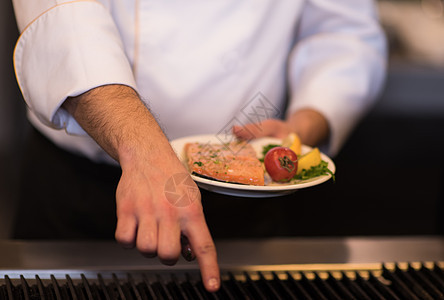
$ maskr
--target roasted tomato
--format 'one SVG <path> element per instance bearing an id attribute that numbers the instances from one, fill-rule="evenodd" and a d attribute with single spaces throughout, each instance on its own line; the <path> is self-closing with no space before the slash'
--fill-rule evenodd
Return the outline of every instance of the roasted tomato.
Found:
<path id="1" fill-rule="evenodd" d="M 291 180 L 295 175 L 297 171 L 298 164 L 298 160 L 297 156 L 291 149 L 284 147 L 275 147 L 268 151 L 264 158 L 264 163 L 266 170 L 274 182 L 287 182 Z"/>

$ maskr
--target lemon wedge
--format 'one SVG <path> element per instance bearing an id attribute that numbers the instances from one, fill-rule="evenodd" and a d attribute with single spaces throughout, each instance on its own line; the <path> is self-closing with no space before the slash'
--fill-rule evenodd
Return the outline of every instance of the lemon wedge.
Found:
<path id="1" fill-rule="evenodd" d="M 305 169 L 307 170 L 314 166 L 316 166 L 320 164 L 322 159 L 321 158 L 321 154 L 318 148 L 313 148 L 311 151 L 298 158 L 298 165 L 297 174 L 299 174 Z"/>
<path id="2" fill-rule="evenodd" d="M 282 142 L 282 146 L 285 147 L 290 148 L 295 154 L 300 155 L 301 153 L 301 142 L 299 136 L 295 133 L 290 133 Z"/>

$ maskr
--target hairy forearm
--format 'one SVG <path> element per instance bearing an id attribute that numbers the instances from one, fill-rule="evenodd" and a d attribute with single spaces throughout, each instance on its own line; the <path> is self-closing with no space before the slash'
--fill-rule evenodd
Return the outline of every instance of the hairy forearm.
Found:
<path id="1" fill-rule="evenodd" d="M 76 120 L 93 139 L 112 157 L 121 163 L 128 157 L 138 155 L 142 153 L 153 153 L 158 152 L 159 143 L 166 145 L 168 142 L 153 116 L 140 100 L 136 92 L 130 87 L 119 85 L 109 85 L 96 88 L 76 97 L 69 98 L 64 102 L 63 106 Z"/>
<path id="2" fill-rule="evenodd" d="M 96 88 L 77 97 L 67 99 L 63 106 L 77 121 L 91 137 L 97 141 L 100 146 L 119 162 L 122 168 L 122 175 L 116 190 L 116 207 L 117 223 L 115 236 L 117 241 L 126 247 L 137 246 L 140 252 L 151 257 L 156 254 L 166 264 L 174 263 L 178 258 L 181 249 L 180 240 L 181 233 L 187 237 L 201 267 L 203 281 L 207 289 L 212 292 L 217 290 L 220 282 L 216 251 L 204 219 L 199 190 L 192 181 L 183 165 L 178 158 L 152 115 L 139 98 L 136 92 L 129 87 L 118 85 L 110 85 Z M 178 175 L 181 177 L 188 176 L 187 191 L 178 188 L 177 192 L 182 197 L 186 197 L 190 203 L 187 207 L 176 206 L 166 195 L 164 186 Z M 190 187 L 195 192 L 189 193 Z"/>

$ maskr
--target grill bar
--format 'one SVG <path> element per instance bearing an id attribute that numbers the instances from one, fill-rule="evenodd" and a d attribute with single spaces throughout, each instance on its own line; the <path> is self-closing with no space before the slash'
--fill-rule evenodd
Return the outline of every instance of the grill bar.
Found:
<path id="1" fill-rule="evenodd" d="M 186 274 L 186 281 L 183 282 L 182 285 L 185 286 L 188 293 L 190 297 L 190 299 L 204 300 L 203 296 L 200 294 L 196 286 L 197 285 L 192 284 L 192 279 L 190 275 L 191 274 Z"/>
<path id="2" fill-rule="evenodd" d="M 38 292 L 39 293 L 37 294 L 42 296 L 40 297 L 42 300 L 46 300 L 46 290 L 39 276 L 37 274 L 35 278 L 36 280 Z"/>
<path id="3" fill-rule="evenodd" d="M 339 296 L 337 292 L 332 288 L 328 282 L 320 277 L 318 273 L 315 273 L 315 278 L 314 282 L 319 286 L 320 286 L 321 290 L 323 290 L 328 299 L 332 299 L 339 300 L 343 299 L 343 298 Z"/>
<path id="4" fill-rule="evenodd" d="M 86 293 L 87 297 L 88 300 L 90 300 L 94 299 L 93 296 L 91 289 L 91 287 L 89 283 L 84 274 L 81 274 L 82 283 Z"/>
<path id="5" fill-rule="evenodd" d="M 361 274 L 358 272 L 355 273 L 356 279 L 355 281 L 350 280 L 343 272 L 342 274 L 343 276 L 342 281 L 346 283 L 346 285 L 350 291 L 360 299 L 370 300 L 373 299 L 386 299 L 377 289 L 374 285 L 370 284 L 368 281 L 361 277 Z"/>
<path id="6" fill-rule="evenodd" d="M 415 294 L 419 296 L 420 299 L 429 300 L 433 300 L 433 299 L 429 293 L 427 293 L 419 281 L 413 279 L 409 272 L 406 272 L 400 269 L 399 266 L 396 266 L 395 271 L 394 273 L 409 286 L 411 287 Z"/>
<path id="7" fill-rule="evenodd" d="M 296 295 L 293 295 L 291 291 L 287 285 L 286 286 L 282 280 L 280 280 L 280 279 L 276 273 L 277 272 L 272 272 L 273 276 L 273 281 L 274 285 L 279 292 L 279 294 L 283 295 L 283 298 L 286 299 L 290 299 L 295 300 L 297 299 Z"/>
<path id="8" fill-rule="evenodd" d="M 424 267 L 424 265 L 421 269 L 421 273 L 422 271 L 430 280 L 440 291 L 444 293 L 444 278 L 442 269 L 440 269 L 435 263 L 433 270 L 433 271 L 428 268 Z"/>
<path id="9" fill-rule="evenodd" d="M 287 282 L 290 288 L 290 289 L 294 291 L 294 293 L 298 298 L 303 299 L 311 300 L 312 298 L 303 286 L 299 280 L 295 280 L 293 276 L 288 272 L 287 273 Z"/>
<path id="10" fill-rule="evenodd" d="M 196 273 L 189 272 L 182 275 L 174 274 L 131 273 L 118 277 L 116 273 L 106 274 L 99 273 L 94 277 L 81 274 L 80 278 L 74 278 L 69 275 L 58 279 L 53 275 L 46 279 L 38 275 L 27 278 L 22 275 L 12 279 L 7 274 L 0 282 L 0 300 L 39 300 L 68 299 L 72 300 L 97 299 L 111 300 L 186 299 L 444 299 L 444 264 L 419 263 L 414 264 L 387 264 L 382 266 L 380 270 L 340 271 L 342 270 L 308 271 L 245 271 L 241 273 L 233 271 L 222 273 L 222 287 L 217 293 L 209 293 L 204 289 L 200 276 Z"/>
<path id="11" fill-rule="evenodd" d="M 245 289 L 243 285 L 241 285 L 239 281 L 235 279 L 234 274 L 230 272 L 228 273 L 229 279 L 224 282 L 223 285 L 228 288 L 227 289 L 231 290 L 233 294 L 235 294 L 238 298 L 245 299 L 251 299 L 251 298 L 248 293 Z"/>
<path id="12" fill-rule="evenodd" d="M 439 291 L 421 271 L 416 272 L 418 271 L 414 270 L 410 265 L 407 272 L 413 277 L 415 281 L 419 282 L 421 286 L 423 286 L 426 291 L 431 295 L 433 299 L 444 299 L 444 294 Z"/>
<path id="13" fill-rule="evenodd" d="M 303 273 L 302 272 L 302 277 L 301 282 L 305 287 L 308 292 L 317 299 L 323 300 L 327 300 L 328 299 L 322 292 L 320 288 L 316 283 L 314 280 L 312 280 L 308 279 L 306 275 Z M 309 273 L 309 275 L 312 275 L 314 273 Z"/>
<path id="14" fill-rule="evenodd" d="M 342 299 L 346 300 L 350 300 L 355 299 L 355 297 L 344 285 L 341 281 L 336 278 L 335 278 L 333 274 L 329 273 L 327 280 L 327 282 L 333 289 L 338 291 L 342 298 Z M 360 299 L 365 299 L 365 295 L 362 293 L 358 292 L 358 296 L 361 296 Z"/>
<path id="15" fill-rule="evenodd" d="M 9 300 L 13 300 L 15 299 L 14 290 L 15 290 L 13 285 L 9 277 L 10 276 L 5 276 L 6 286 L 7 293 L 8 297 Z"/>

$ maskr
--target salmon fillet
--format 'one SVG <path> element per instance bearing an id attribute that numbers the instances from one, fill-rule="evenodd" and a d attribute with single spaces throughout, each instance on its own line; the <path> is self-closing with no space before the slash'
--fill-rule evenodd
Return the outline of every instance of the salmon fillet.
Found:
<path id="1" fill-rule="evenodd" d="M 264 185 L 264 170 L 262 164 L 256 156 L 256 152 L 251 145 L 245 142 L 234 142 L 226 144 L 211 144 L 191 143 L 185 144 L 185 152 L 187 157 L 187 161 L 190 172 L 197 175 L 225 182 L 237 183 L 249 185 Z"/>

